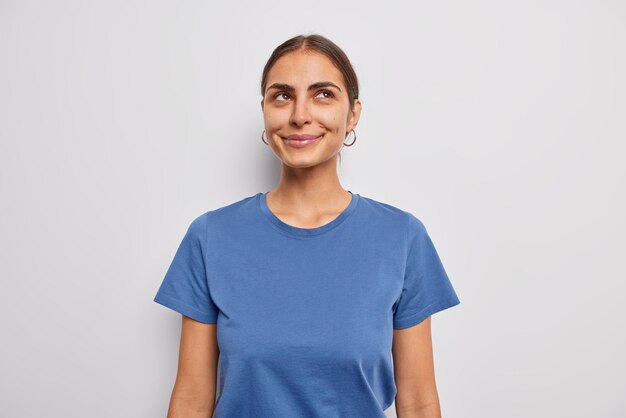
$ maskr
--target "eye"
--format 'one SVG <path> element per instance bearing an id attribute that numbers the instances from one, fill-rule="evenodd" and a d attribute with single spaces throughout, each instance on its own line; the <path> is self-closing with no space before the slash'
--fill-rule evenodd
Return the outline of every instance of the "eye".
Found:
<path id="1" fill-rule="evenodd" d="M 287 96 L 289 95 L 285 92 L 280 92 L 276 94 L 273 97 L 275 100 L 279 98 L 281 96 Z M 277 101 L 281 101 L 283 100 L 279 100 Z"/>
<path id="2" fill-rule="evenodd" d="M 325 93 L 329 96 L 323 98 L 327 98 L 334 97 L 334 94 L 329 90 L 320 90 L 318 94 L 319 97 L 319 94 Z"/>

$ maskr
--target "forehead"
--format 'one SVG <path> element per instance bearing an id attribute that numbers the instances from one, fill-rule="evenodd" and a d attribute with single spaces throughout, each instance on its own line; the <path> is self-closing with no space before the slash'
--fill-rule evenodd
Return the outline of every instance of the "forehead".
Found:
<path id="1" fill-rule="evenodd" d="M 268 73 L 267 82 L 268 86 L 274 83 L 284 83 L 289 84 L 295 87 L 300 86 L 305 87 L 313 83 L 321 81 L 331 81 L 345 88 L 343 81 L 343 76 L 330 59 L 321 53 L 308 51 L 294 51 L 283 56 L 277 60 Z"/>

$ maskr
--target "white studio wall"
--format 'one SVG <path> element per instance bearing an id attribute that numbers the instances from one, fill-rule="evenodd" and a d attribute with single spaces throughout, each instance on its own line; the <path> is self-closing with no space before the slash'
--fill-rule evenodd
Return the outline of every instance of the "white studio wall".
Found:
<path id="1" fill-rule="evenodd" d="M 626 330 L 624 246 L 626 208 L 624 154 L 626 102 L 626 3 L 617 1 L 469 2 L 462 1 L 366 3 L 358 1 L 297 3 L 290 2 L 114 1 L 4 1 L 0 1 L 0 308 L 3 342 L 0 346 L 0 416 L 14 418 L 146 418 L 165 416 L 176 371 L 180 317 L 151 301 L 188 223 L 197 215 L 259 191 L 271 190 L 279 175 L 279 162 L 261 141 L 260 77 L 265 62 L 275 47 L 296 34 L 319 33 L 332 39 L 349 55 L 359 78 L 363 107 L 356 146 L 343 149 L 339 176 L 346 188 L 412 211 L 427 225 L 462 302 L 460 306 L 432 319 L 436 374 L 443 416 L 475 418 L 580 417 L 616 418 L 626 416 L 624 393 Z"/>

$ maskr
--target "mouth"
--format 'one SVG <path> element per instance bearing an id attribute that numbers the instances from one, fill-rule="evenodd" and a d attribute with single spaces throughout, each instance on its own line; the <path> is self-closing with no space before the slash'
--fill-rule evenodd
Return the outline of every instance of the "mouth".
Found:
<path id="1" fill-rule="evenodd" d="M 323 135 L 316 136 L 310 135 L 290 135 L 290 136 L 282 138 L 285 143 L 290 146 L 297 148 L 302 148 L 314 143 L 318 142 Z"/>

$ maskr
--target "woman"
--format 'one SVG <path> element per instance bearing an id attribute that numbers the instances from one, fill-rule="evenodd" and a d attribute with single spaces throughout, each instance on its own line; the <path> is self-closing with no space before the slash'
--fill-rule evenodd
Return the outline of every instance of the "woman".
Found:
<path id="1" fill-rule="evenodd" d="M 279 184 L 270 192 L 256 194 L 201 215 L 191 223 L 154 300 L 183 315 L 178 372 L 169 407 L 169 417 L 265 418 L 332 417 L 380 418 L 395 399 L 398 418 L 441 416 L 434 374 L 430 324 L 432 314 L 460 303 L 423 223 L 410 213 L 342 188 L 336 170 L 338 151 L 354 144 L 361 107 L 356 74 L 344 52 L 330 40 L 318 35 L 296 36 L 276 48 L 263 70 L 261 106 L 265 125 L 262 140 L 283 163 Z M 216 387 L 219 361 L 219 396 Z"/>

